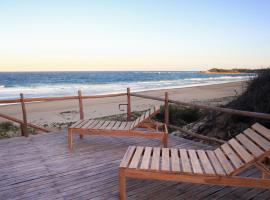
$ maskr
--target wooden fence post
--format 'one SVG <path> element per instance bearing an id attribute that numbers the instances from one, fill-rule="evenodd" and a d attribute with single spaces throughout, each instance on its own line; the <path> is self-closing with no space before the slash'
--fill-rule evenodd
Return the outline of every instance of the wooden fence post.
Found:
<path id="1" fill-rule="evenodd" d="M 29 133 L 28 135 L 27 124 L 27 116 L 25 104 L 24 99 L 23 93 L 21 93 L 20 96 L 21 105 L 22 109 L 23 119 L 23 124 L 21 124 L 21 130 L 22 136 L 28 137 Z"/>
<path id="2" fill-rule="evenodd" d="M 131 99 L 130 92 L 130 88 L 127 88 L 127 120 L 129 121 L 131 118 Z"/>
<path id="3" fill-rule="evenodd" d="M 81 90 L 78 90 L 78 96 L 79 102 L 80 116 L 80 120 L 83 120 L 84 118 L 83 104 L 82 99 L 82 94 Z"/>
<path id="4" fill-rule="evenodd" d="M 82 99 L 82 94 L 81 90 L 78 90 L 78 94 L 79 104 L 80 118 L 80 120 L 83 120 L 84 118 L 83 104 Z M 80 136 L 81 140 L 83 137 L 83 136 L 81 133 Z"/>
<path id="5" fill-rule="evenodd" d="M 165 92 L 165 96 L 164 109 L 164 115 L 165 123 L 168 128 L 169 124 L 169 101 L 168 92 Z"/>

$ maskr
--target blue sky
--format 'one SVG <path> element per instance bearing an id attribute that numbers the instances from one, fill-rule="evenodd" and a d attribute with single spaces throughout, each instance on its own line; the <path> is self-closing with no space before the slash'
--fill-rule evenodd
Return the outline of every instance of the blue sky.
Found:
<path id="1" fill-rule="evenodd" d="M 131 1 L 113 1 L 51 0 L 42 1 L 38 0 L 33 1 L 23 0 L 0 0 L 0 71 L 87 70 L 201 70 L 216 67 L 228 68 L 237 67 L 265 67 L 270 66 L 270 1 L 236 1 L 216 1 L 212 0 L 196 1 L 161 1 L 157 0 Z"/>

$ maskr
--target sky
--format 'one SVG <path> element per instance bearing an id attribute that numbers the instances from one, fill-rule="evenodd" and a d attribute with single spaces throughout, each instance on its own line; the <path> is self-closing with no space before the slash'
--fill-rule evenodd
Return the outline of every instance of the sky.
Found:
<path id="1" fill-rule="evenodd" d="M 212 0 L 133 0 L 113 0 L 115 1 L 103 0 L 0 0 L 0 71 L 79 71 L 84 70 L 88 71 L 107 70 L 113 71 L 120 70 L 206 70 L 214 67 L 223 68 L 258 68 L 270 66 L 270 0 L 226 0 L 222 1 Z"/>

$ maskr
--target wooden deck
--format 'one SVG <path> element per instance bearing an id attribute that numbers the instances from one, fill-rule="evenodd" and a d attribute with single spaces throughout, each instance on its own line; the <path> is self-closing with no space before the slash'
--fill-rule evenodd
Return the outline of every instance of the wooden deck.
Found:
<path id="1" fill-rule="evenodd" d="M 15 199 L 98 199 L 118 199 L 118 167 L 121 159 L 126 150 L 129 145 L 140 145 L 159 146 L 161 141 L 150 139 L 126 138 L 86 136 L 81 141 L 77 136 L 74 141 L 75 147 L 73 152 L 68 151 L 66 132 L 49 133 L 32 136 L 28 138 L 22 137 L 0 140 L 0 200 Z M 171 182 L 159 181 L 127 179 L 127 193 L 128 199 L 225 199 L 270 199 L 270 190 L 214 186 Z M 176 137 L 170 135 L 169 140 L 169 147 L 176 147 L 202 149 L 211 149 L 210 146 Z M 257 172 L 255 169 L 251 169 L 245 173 L 250 176 Z"/>

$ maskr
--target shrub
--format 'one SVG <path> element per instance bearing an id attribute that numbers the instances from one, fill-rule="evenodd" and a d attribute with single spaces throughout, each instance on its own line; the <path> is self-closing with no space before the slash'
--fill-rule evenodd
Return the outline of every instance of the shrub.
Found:
<path id="1" fill-rule="evenodd" d="M 248 84 L 245 92 L 234 100 L 229 103 L 224 107 L 226 107 L 234 109 L 250 111 L 254 112 L 269 113 L 270 113 L 270 68 L 266 69 L 264 69 L 259 71 L 257 76 L 248 82 Z M 235 116 L 232 116 L 230 120 L 235 123 L 240 122 L 242 122 L 250 124 L 254 123 L 256 121 L 262 123 L 267 126 L 270 127 L 270 121 L 256 119 L 254 118 L 242 117 L 234 115 Z"/>
<path id="2" fill-rule="evenodd" d="M 1 122 L 0 125 L 0 138 L 7 138 L 12 137 L 12 136 L 17 134 L 19 129 L 18 127 L 13 124 L 14 123 L 7 121 L 3 121 L 5 122 Z"/>
<path id="3" fill-rule="evenodd" d="M 4 131 L 8 131 L 14 127 L 12 126 L 14 126 L 12 122 L 6 121 L 2 122 L 0 124 L 0 129 Z"/>
<path id="4" fill-rule="evenodd" d="M 186 124 L 194 122 L 200 119 L 202 115 L 202 113 L 199 109 L 182 107 L 176 106 L 178 105 L 169 105 L 169 123 L 177 126 L 181 126 Z M 161 108 L 160 112 L 156 117 L 157 120 L 165 122 L 164 121 L 164 106 L 161 106 Z"/>

